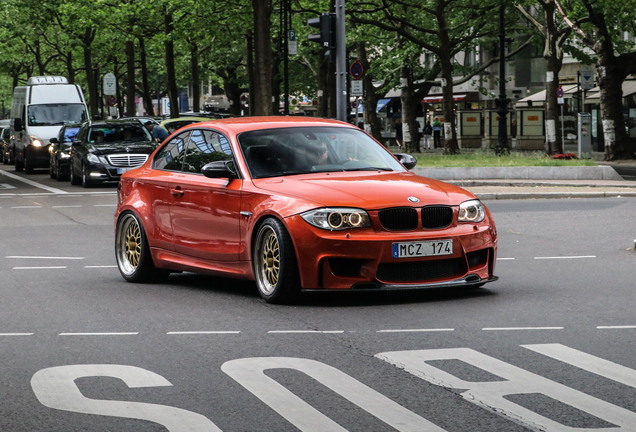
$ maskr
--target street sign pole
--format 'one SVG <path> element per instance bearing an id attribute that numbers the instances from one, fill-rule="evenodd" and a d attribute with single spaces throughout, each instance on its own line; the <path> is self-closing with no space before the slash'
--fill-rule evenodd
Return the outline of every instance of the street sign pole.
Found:
<path id="1" fill-rule="evenodd" d="M 564 94 L 563 87 L 560 85 L 557 90 L 558 102 L 560 106 L 561 116 L 561 124 L 562 140 L 561 145 L 563 152 L 565 147 L 564 130 L 564 117 L 563 112 L 564 98 Z"/>
<path id="2" fill-rule="evenodd" d="M 336 108 L 337 119 L 346 122 L 348 108 L 346 80 L 347 80 L 346 55 L 346 45 L 345 0 L 336 0 L 335 10 L 336 18 L 336 96 L 337 110 Z"/>

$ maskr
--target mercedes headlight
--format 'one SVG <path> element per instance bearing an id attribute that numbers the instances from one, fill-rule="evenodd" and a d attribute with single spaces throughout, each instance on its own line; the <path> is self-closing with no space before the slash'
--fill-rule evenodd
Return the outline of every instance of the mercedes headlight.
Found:
<path id="1" fill-rule="evenodd" d="M 92 163 L 100 163 L 100 161 L 99 157 L 94 154 L 90 153 L 87 156 L 87 160 Z"/>
<path id="2" fill-rule="evenodd" d="M 371 225 L 369 217 L 365 210 L 352 208 L 323 208 L 309 211 L 301 214 L 301 217 L 307 222 L 315 227 L 327 230 L 342 230 L 356 228 L 370 227 Z"/>
<path id="3" fill-rule="evenodd" d="M 478 200 L 470 200 L 460 204 L 459 209 L 458 222 L 476 223 L 481 222 L 485 217 L 485 211 L 482 203 Z"/>

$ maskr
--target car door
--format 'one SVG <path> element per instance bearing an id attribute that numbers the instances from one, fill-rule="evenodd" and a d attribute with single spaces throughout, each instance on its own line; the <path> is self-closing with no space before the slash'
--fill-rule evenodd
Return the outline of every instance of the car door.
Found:
<path id="1" fill-rule="evenodd" d="M 144 214 L 151 218 L 151 222 L 145 228 L 151 231 L 148 236 L 154 240 L 152 246 L 175 251 L 171 217 L 171 207 L 175 201 L 175 189 L 183 176 L 181 172 L 190 132 L 188 131 L 176 135 L 156 153 L 151 164 L 152 170 L 148 171 L 146 175 L 138 177 L 136 187 L 146 204 L 150 207 Z"/>
<path id="2" fill-rule="evenodd" d="M 180 195 L 173 195 L 173 204 L 171 208 L 171 218 L 176 251 L 189 256 L 214 261 L 237 261 L 239 253 L 244 245 L 240 237 L 240 211 L 242 179 L 208 178 L 201 174 L 201 169 L 206 163 L 218 160 L 232 160 L 232 150 L 226 137 L 213 129 L 202 128 L 192 130 L 183 165 L 183 174 L 176 188 Z"/>

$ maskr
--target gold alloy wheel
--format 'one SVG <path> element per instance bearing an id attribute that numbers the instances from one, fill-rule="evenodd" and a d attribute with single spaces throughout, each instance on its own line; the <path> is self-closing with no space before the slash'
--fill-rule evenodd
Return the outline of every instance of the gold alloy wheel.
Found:
<path id="1" fill-rule="evenodd" d="M 125 235 L 125 242 L 124 246 L 126 258 L 132 267 L 136 268 L 139 264 L 140 257 L 141 253 L 141 235 L 139 225 L 134 221 L 128 225 Z"/>
<path id="2" fill-rule="evenodd" d="M 264 242 L 263 251 L 263 269 L 264 275 L 268 282 L 272 287 L 276 286 L 279 277 L 280 267 L 280 253 L 278 240 L 274 232 L 271 231 Z"/>
<path id="3" fill-rule="evenodd" d="M 127 277 L 133 276 L 141 264 L 143 243 L 141 227 L 136 217 L 129 213 L 122 216 L 117 228 L 116 237 L 116 257 L 118 266 L 123 274 Z"/>

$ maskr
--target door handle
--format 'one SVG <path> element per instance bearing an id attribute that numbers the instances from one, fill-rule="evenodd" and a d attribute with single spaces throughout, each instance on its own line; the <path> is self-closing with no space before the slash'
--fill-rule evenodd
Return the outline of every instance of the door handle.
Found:
<path id="1" fill-rule="evenodd" d="M 179 197 L 183 196 L 184 192 L 180 187 L 177 187 L 173 189 L 170 189 L 170 193 L 175 197 Z"/>

